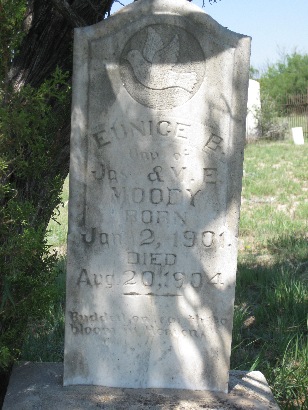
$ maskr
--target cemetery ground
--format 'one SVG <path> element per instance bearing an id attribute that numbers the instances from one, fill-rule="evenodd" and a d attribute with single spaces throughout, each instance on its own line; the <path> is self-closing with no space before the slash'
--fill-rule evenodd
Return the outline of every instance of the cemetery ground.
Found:
<path id="1" fill-rule="evenodd" d="M 297 146 L 288 141 L 281 142 L 261 142 L 246 146 L 245 153 L 241 214 L 239 238 L 239 249 L 231 369 L 260 370 L 265 376 L 281 409 L 308 409 L 308 343 L 307 339 L 308 261 L 308 171 L 307 166 L 308 144 Z M 57 267 L 58 275 L 50 292 L 54 295 L 49 316 L 44 323 L 32 323 L 29 327 L 27 339 L 22 351 L 22 359 L 33 361 L 63 361 L 63 351 L 65 284 L 65 247 L 67 227 L 68 181 L 66 180 L 63 192 L 63 205 L 55 221 L 51 221 L 49 227 L 49 244 L 59 255 Z"/>

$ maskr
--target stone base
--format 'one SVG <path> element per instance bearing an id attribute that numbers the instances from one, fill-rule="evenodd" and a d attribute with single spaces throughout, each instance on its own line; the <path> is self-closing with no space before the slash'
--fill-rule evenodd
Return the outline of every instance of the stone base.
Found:
<path id="1" fill-rule="evenodd" d="M 240 371 L 230 371 L 229 394 L 204 391 L 196 391 L 165 389 L 142 389 L 110 388 L 98 386 L 73 386 L 63 387 L 62 383 L 63 375 L 63 363 L 36 363 L 26 362 L 19 365 L 15 365 L 13 369 L 4 403 L 3 410 L 32 410 L 36 409 L 63 410 L 103 409 L 107 410 L 120 409 L 183 410 L 190 409 L 217 410 L 232 409 L 236 410 L 259 409 L 279 409 L 263 375 L 257 371 L 248 372 Z"/>

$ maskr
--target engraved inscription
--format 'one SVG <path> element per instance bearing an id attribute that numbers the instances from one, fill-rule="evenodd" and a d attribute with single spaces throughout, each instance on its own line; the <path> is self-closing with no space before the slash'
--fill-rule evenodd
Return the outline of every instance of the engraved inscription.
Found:
<path id="1" fill-rule="evenodd" d="M 175 293 L 165 292 L 168 288 L 172 292 L 179 290 L 188 286 L 200 290 L 205 285 L 217 287 L 224 285 L 223 274 L 217 273 L 209 277 L 208 273 L 204 271 L 200 272 L 190 272 L 178 271 L 175 266 L 177 255 L 173 254 L 152 253 L 148 254 L 140 254 L 136 252 L 128 252 L 128 265 L 133 265 L 131 269 L 124 270 L 120 278 L 116 279 L 114 274 L 106 274 L 90 273 L 86 268 L 81 270 L 76 282 L 78 287 L 95 288 L 102 288 L 110 289 L 114 286 L 123 286 L 123 295 L 130 296 L 181 296 L 181 293 Z M 146 293 L 143 292 L 144 287 L 152 287 L 153 291 Z M 141 265 L 147 264 L 153 267 L 139 269 Z M 126 287 L 133 287 L 135 291 L 125 290 Z"/>
<path id="2" fill-rule="evenodd" d="M 219 234 L 217 234 L 212 231 L 205 231 L 198 233 L 194 231 L 188 230 L 180 233 L 176 231 L 173 235 L 173 246 L 175 247 L 182 246 L 190 248 L 196 246 L 203 248 L 208 249 L 215 247 L 224 248 L 226 239 L 225 238 L 225 233 L 224 231 Z M 232 244 L 228 243 L 229 247 Z"/>
<path id="3" fill-rule="evenodd" d="M 226 137 L 223 137 L 216 128 L 200 123 L 177 117 L 166 117 L 162 114 L 148 118 L 146 114 L 140 118 L 117 119 L 112 124 L 104 123 L 98 123 L 90 129 L 88 136 L 89 140 L 97 152 L 110 151 L 107 146 L 112 143 L 121 143 L 128 142 L 132 139 L 152 139 L 158 142 L 162 140 L 179 143 L 183 146 L 181 150 L 176 150 L 172 155 L 175 161 L 187 158 L 191 153 L 192 147 L 217 157 L 221 160 L 225 157 L 226 145 Z M 160 153 L 157 147 L 148 146 L 145 150 L 140 150 L 136 147 L 129 147 L 129 154 L 131 159 L 139 159 L 145 162 L 155 161 L 157 158 L 164 159 L 164 155 Z M 196 141 L 196 135 L 199 135 Z M 188 144 L 192 144 L 189 148 Z"/>
<path id="4" fill-rule="evenodd" d="M 98 232 L 97 228 L 93 227 L 85 233 L 81 233 L 82 242 L 88 244 L 94 244 L 97 240 L 102 245 L 107 248 L 109 248 L 109 246 L 121 245 L 122 243 L 122 235 L 117 233 Z"/>
<path id="5" fill-rule="evenodd" d="M 128 222 L 141 222 L 145 224 L 156 224 L 167 225 L 171 223 L 185 225 L 187 221 L 187 212 L 172 211 L 160 210 L 136 210 L 130 209 L 132 210 L 125 210 L 125 220 Z"/>
<path id="6" fill-rule="evenodd" d="M 212 133 L 208 139 L 206 143 L 203 148 L 203 151 L 206 152 L 210 153 L 214 153 L 219 156 L 220 160 L 224 161 L 225 155 L 224 139 L 222 137 Z"/>
<path id="7" fill-rule="evenodd" d="M 246 87 L 248 82 L 248 39 L 223 29 L 208 16 L 189 4 L 158 1 L 154 4 L 138 2 L 113 17 L 111 22 L 77 30 L 76 34 L 72 115 L 67 285 L 64 373 L 64 385 L 87 384 L 126 388 L 172 388 L 199 391 L 211 390 L 224 392 L 227 388 L 236 270 L 237 235 L 244 140 Z"/>
<path id="8" fill-rule="evenodd" d="M 122 52 L 120 63 L 121 75 L 124 86 L 133 99 L 145 106 L 157 109 L 169 109 L 185 103 L 198 91 L 202 83 L 205 71 L 204 66 L 204 53 L 197 39 L 189 32 L 177 26 L 161 24 L 147 26 L 135 33 L 127 42 Z"/>
<path id="9" fill-rule="evenodd" d="M 112 140 L 122 142 L 133 136 L 136 137 L 151 137 L 155 138 L 160 137 L 167 137 L 174 138 L 178 141 L 186 141 L 191 134 L 191 129 L 192 125 L 186 123 L 179 119 L 163 119 L 159 117 L 157 119 L 143 120 L 143 119 L 131 121 L 131 120 L 124 123 L 117 122 L 109 128 L 104 124 L 100 124 L 94 127 L 100 131 L 91 133 L 90 136 L 96 142 L 96 147 L 100 149 L 111 143 Z M 152 152 L 149 156 L 147 152 L 145 152 L 140 156 L 136 150 L 131 150 L 131 156 L 137 152 L 137 157 L 144 159 L 155 159 L 160 154 L 157 152 Z"/>
<path id="10" fill-rule="evenodd" d="M 134 204 L 148 203 L 155 205 L 163 205 L 170 206 L 179 204 L 188 201 L 189 205 L 195 207 L 197 198 L 200 196 L 201 189 L 189 189 L 191 188 L 183 189 L 166 187 L 158 188 L 144 188 L 140 187 L 128 188 L 123 186 L 121 187 L 111 187 L 113 194 L 113 199 L 121 203 Z"/>
<path id="11" fill-rule="evenodd" d="M 95 179 L 100 181 L 104 179 L 105 175 L 106 176 L 110 184 L 119 182 L 118 181 L 117 178 L 117 172 L 114 170 L 110 169 L 106 169 L 106 167 L 104 163 L 99 163 L 101 164 L 98 164 L 96 169 L 92 171 L 92 173 Z"/>
<path id="12" fill-rule="evenodd" d="M 140 159 L 144 161 L 154 161 L 159 157 L 159 153 L 157 152 L 139 151 L 136 149 L 130 149 L 129 153 L 131 159 Z"/>
<path id="13" fill-rule="evenodd" d="M 148 175 L 148 179 L 152 182 L 158 181 L 159 182 L 164 182 L 161 175 L 162 169 L 162 167 L 161 166 L 157 166 L 153 168 L 153 172 L 150 172 Z"/>
<path id="14" fill-rule="evenodd" d="M 163 316 L 157 318 L 157 320 L 144 316 L 127 316 L 123 313 L 120 315 L 112 315 L 106 312 L 100 313 L 95 312 L 88 314 L 81 314 L 76 311 L 69 311 L 70 330 L 74 336 L 83 337 L 99 337 L 104 345 L 110 345 L 112 341 L 117 337 L 117 334 L 121 333 L 125 335 L 140 334 L 145 332 L 152 336 L 185 337 L 200 339 L 206 338 L 206 332 L 218 326 L 225 327 L 229 321 L 226 318 L 214 316 L 201 316 L 197 314 L 194 316 L 190 315 L 182 320 L 178 318 Z"/>
<path id="15" fill-rule="evenodd" d="M 169 232 L 172 239 L 172 246 L 176 248 L 182 246 L 188 248 L 196 246 L 202 249 L 210 249 L 214 247 L 224 248 L 226 246 L 231 246 L 230 238 L 227 239 L 225 231 L 218 233 L 210 230 L 198 232 L 190 230 L 180 231 L 178 230 L 174 232 Z M 147 210 L 138 212 L 135 210 L 126 210 L 126 221 L 131 222 L 142 222 L 146 225 L 150 226 L 158 224 L 168 224 L 170 221 L 168 211 L 151 211 Z M 114 233 L 99 232 L 96 227 L 93 227 L 85 233 L 81 233 L 82 241 L 88 245 L 92 245 L 97 242 L 104 248 L 117 245 L 122 246 L 122 235 Z M 144 228 L 139 233 L 139 240 L 138 245 L 143 248 L 149 245 L 154 245 L 158 248 L 162 244 L 163 238 L 161 238 L 153 228 Z M 179 212 L 175 211 L 173 215 L 172 223 L 180 222 L 180 225 L 185 225 L 187 216 L 185 212 L 182 216 Z"/>
<path id="16" fill-rule="evenodd" d="M 144 253 L 132 252 L 128 252 L 127 255 L 127 262 L 128 264 L 145 265 L 161 265 L 159 266 L 174 265 L 176 262 L 177 256 L 176 254 L 166 253 L 167 254 L 161 253 Z"/>

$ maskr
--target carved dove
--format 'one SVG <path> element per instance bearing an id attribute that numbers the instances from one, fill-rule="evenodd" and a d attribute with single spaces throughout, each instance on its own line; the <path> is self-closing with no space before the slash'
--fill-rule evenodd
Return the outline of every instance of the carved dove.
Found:
<path id="1" fill-rule="evenodd" d="M 144 47 L 142 53 L 136 49 L 129 51 L 126 58 L 129 62 L 133 70 L 135 76 L 138 81 L 147 88 L 160 90 L 173 87 L 178 87 L 184 89 L 190 93 L 197 81 L 197 76 L 195 72 L 182 72 L 176 71 L 176 64 L 178 60 L 179 50 L 179 39 L 177 33 L 168 45 L 164 46 L 161 36 L 152 28 L 149 26 L 148 31 L 147 39 Z"/>

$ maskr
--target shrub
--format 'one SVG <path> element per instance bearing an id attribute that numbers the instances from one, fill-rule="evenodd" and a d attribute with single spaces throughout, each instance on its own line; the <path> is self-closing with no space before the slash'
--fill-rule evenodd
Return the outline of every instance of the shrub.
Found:
<path id="1" fill-rule="evenodd" d="M 267 94 L 261 93 L 261 108 L 257 112 L 257 117 L 261 131 L 261 138 L 272 140 L 284 140 L 289 128 L 288 122 L 285 118 L 281 117 L 279 106 L 276 101 L 275 101 Z"/>
<path id="2" fill-rule="evenodd" d="M 29 323 L 41 319 L 47 315 L 54 296 L 51 289 L 56 276 L 54 265 L 56 261 L 56 255 L 51 255 L 45 238 L 46 228 L 50 217 L 61 201 L 61 189 L 66 173 L 60 173 L 54 163 L 55 153 L 58 147 L 55 136 L 64 122 L 64 118 L 67 114 L 70 100 L 70 88 L 67 83 L 67 75 L 57 68 L 53 76 L 36 89 L 26 86 L 19 91 L 12 90 L 6 95 L 5 103 L 0 106 L 0 256 L 0 368 L 8 367 L 20 354 Z M 53 109 L 54 105 L 61 107 L 57 112 Z"/>

